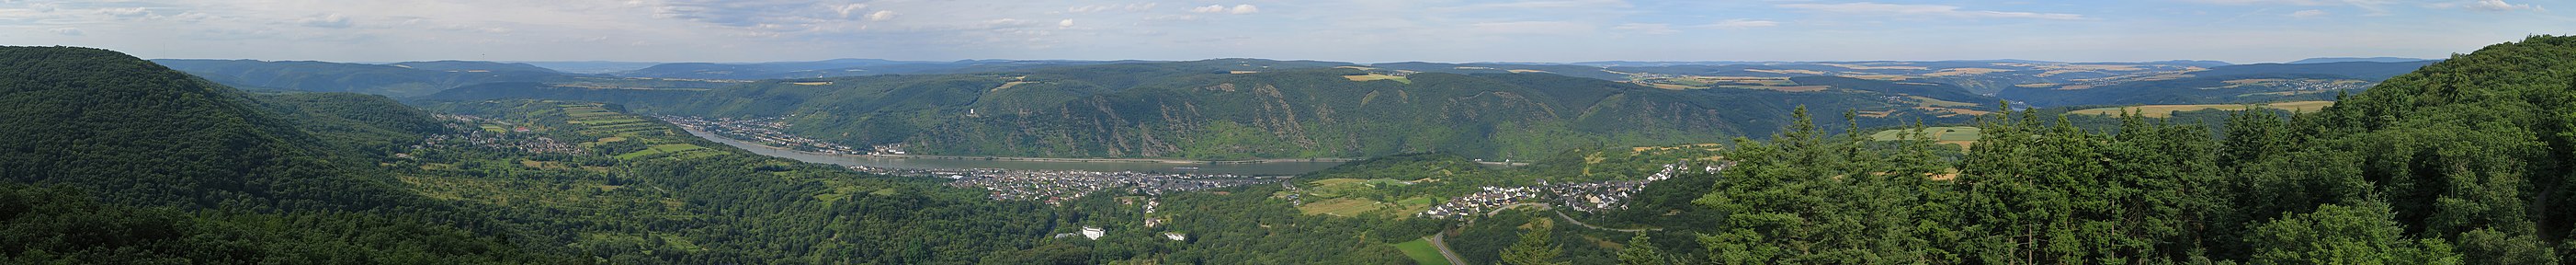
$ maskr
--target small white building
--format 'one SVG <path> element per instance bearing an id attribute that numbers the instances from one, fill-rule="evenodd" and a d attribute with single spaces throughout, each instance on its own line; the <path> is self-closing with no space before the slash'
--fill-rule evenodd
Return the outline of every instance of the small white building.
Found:
<path id="1" fill-rule="evenodd" d="M 1186 240 L 1187 237 L 1186 234 L 1177 232 L 1165 232 L 1161 234 L 1166 238 L 1170 240 L 1177 241 L 1181 241 Z"/>
<path id="2" fill-rule="evenodd" d="M 1095 240 L 1105 236 L 1105 230 L 1101 228 L 1097 227 L 1085 226 L 1087 227 L 1083 227 L 1080 233 L 1088 239 Z"/>

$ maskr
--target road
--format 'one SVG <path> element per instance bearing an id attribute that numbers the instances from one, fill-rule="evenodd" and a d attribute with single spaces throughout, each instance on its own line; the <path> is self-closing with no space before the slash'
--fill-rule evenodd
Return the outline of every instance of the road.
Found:
<path id="1" fill-rule="evenodd" d="M 1632 229 L 1615 229 L 1596 226 L 1584 223 L 1558 211 L 1551 211 L 1564 220 L 1574 224 L 1590 228 L 1602 230 L 1625 232 L 1660 231 L 1662 228 Z"/>
<path id="2" fill-rule="evenodd" d="M 1434 246 L 1443 257 L 1453 265 L 1467 265 L 1463 258 L 1452 251 L 1450 247 L 1446 245 L 1442 238 L 1445 234 L 1445 231 L 1441 233 L 1436 233 L 1428 237 L 1428 241 Z"/>

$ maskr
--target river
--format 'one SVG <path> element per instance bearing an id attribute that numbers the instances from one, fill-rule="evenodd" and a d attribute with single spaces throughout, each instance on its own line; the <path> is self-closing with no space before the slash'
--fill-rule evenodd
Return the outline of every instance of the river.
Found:
<path id="1" fill-rule="evenodd" d="M 801 152 L 745 142 L 695 130 L 687 130 L 694 136 L 747 150 L 759 154 L 813 163 L 821 163 L 852 166 L 917 169 L 950 169 L 983 168 L 1018 170 L 1071 170 L 1111 172 L 1122 171 L 1180 173 L 1180 167 L 1195 167 L 1194 173 L 1249 175 L 1297 175 L 1316 171 L 1342 164 L 1342 161 L 1268 161 L 1257 163 L 1180 163 L 1137 161 L 1035 161 L 968 159 L 911 158 L 829 154 Z"/>

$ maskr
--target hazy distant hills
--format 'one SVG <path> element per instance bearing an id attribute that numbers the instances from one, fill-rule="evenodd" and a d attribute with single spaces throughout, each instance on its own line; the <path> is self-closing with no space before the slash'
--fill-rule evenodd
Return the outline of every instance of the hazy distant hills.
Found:
<path id="1" fill-rule="evenodd" d="M 620 103 L 647 112 L 735 117 L 791 117 L 798 133 L 851 145 L 898 145 L 931 154 L 1079 157 L 1179 157 L 1213 159 L 1297 157 L 1358 157 L 1439 150 L 1481 158 L 1523 157 L 1572 147 L 1707 142 L 1737 136 L 1767 137 L 1799 105 L 1825 113 L 1853 111 L 1864 125 L 1891 125 L 1914 119 L 1962 119 L 1994 110 L 1998 101 L 2040 107 L 2141 104 L 2251 103 L 2332 98 L 2334 92 L 2364 89 L 2389 76 L 2413 70 L 2431 61 L 2228 65 L 2210 60 L 2127 63 L 2071 63 L 2016 60 L 1903 62 L 1691 62 L 1566 64 L 1409 62 L 1362 64 L 1340 62 L 1225 59 L 1172 62 L 1134 61 L 981 61 L 925 62 L 847 59 L 807 62 L 737 63 L 670 63 L 606 75 L 537 71 L 532 64 L 451 61 L 394 63 L 386 65 L 303 62 L 163 60 L 169 66 L 225 84 L 294 90 L 374 93 L 430 101 L 530 98 Z"/>
<path id="2" fill-rule="evenodd" d="M 624 78 L 600 75 L 571 74 L 522 63 L 505 63 L 474 61 L 441 61 L 371 64 L 306 61 L 156 59 L 152 62 L 221 84 L 247 89 L 266 89 L 323 92 L 349 92 L 402 97 L 422 96 L 457 87 L 491 83 L 538 82 L 579 87 L 608 88 L 710 88 L 724 84 L 719 82 L 639 78 Z"/>
<path id="3" fill-rule="evenodd" d="M 2438 59 L 2405 58 L 2399 57 L 2324 57 L 2322 58 L 2310 58 L 2285 63 L 2288 64 L 2301 64 L 2324 63 L 2349 62 L 2405 62 L 2428 61 L 2438 61 Z"/>
<path id="4" fill-rule="evenodd" d="M 2339 92 L 2358 92 L 2389 78 L 2440 61 L 2412 61 L 2408 62 L 2347 62 L 2296 64 L 2260 64 L 2219 66 L 2207 70 L 2177 73 L 2097 85 L 2082 84 L 2062 85 L 2023 85 L 2001 91 L 1998 96 L 2042 106 L 2173 104 L 2255 103 L 2300 100 L 2330 100 Z"/>
<path id="5" fill-rule="evenodd" d="M 325 92 L 352 92 L 396 96 L 426 95 L 457 86 L 494 82 L 573 81 L 572 77 L 549 70 L 541 71 L 527 71 L 519 67 L 503 67 L 487 70 L 476 66 L 505 66 L 496 63 L 438 62 L 416 62 L 418 68 L 405 66 L 306 61 L 205 60 L 159 59 L 153 62 L 219 83 L 236 87 Z"/>
<path id="6" fill-rule="evenodd" d="M 1870 124 L 1892 124 L 1901 119 L 1964 119 L 1977 104 L 1920 100 L 1898 92 L 1917 92 L 1973 102 L 1994 102 L 1951 86 L 1904 86 L 1915 91 L 1880 91 L 1823 87 L 1804 91 L 1757 89 L 1662 89 L 1629 83 L 1537 73 L 1414 73 L 1391 75 L 1356 66 L 1309 68 L 1342 63 L 1225 59 L 1204 61 L 1097 65 L 1002 73 L 880 76 L 762 81 L 673 102 L 629 101 L 630 107 L 656 112 L 721 116 L 788 117 L 795 133 L 856 145 L 904 145 L 908 150 L 936 154 L 1068 157 L 1179 157 L 1205 159 L 1356 157 L 1435 151 L 1485 158 L 1536 157 L 1575 147 L 1712 142 L 1738 136 L 1765 136 L 1789 120 L 1789 111 L 1802 105 L 1822 111 L 1861 110 Z M 1879 81 L 1857 80 L 1836 86 L 1885 85 Z"/>
<path id="7" fill-rule="evenodd" d="M 562 73 L 556 70 L 523 63 L 505 63 L 495 62 L 443 60 L 440 61 L 404 62 L 385 64 L 393 66 L 424 70 L 454 72 L 521 72 L 544 73 Z"/>
<path id="8" fill-rule="evenodd" d="M 1144 61 L 1064 61 L 1042 60 L 1027 61 L 1013 60 L 967 60 L 948 62 L 910 61 L 895 61 L 871 59 L 836 59 L 823 61 L 798 62 L 732 63 L 665 63 L 639 69 L 609 73 L 617 76 L 647 78 L 755 80 L 760 79 L 813 78 L 897 74 L 922 74 L 988 72 L 1018 70 L 1044 67 L 1088 65 L 1137 62 Z"/>

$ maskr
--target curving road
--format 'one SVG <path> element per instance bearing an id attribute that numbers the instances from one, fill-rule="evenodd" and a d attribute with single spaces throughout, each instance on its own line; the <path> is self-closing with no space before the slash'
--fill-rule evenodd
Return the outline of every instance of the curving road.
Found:
<path id="1" fill-rule="evenodd" d="M 1626 232 L 1659 231 L 1663 229 L 1661 228 L 1629 229 L 1615 229 L 1596 226 L 1582 222 L 1562 213 L 1561 211 L 1551 211 L 1564 220 L 1574 224 L 1594 229 L 1611 231 Z"/>
<path id="2" fill-rule="evenodd" d="M 1467 265 L 1463 258 L 1452 251 L 1450 247 L 1446 245 L 1442 238 L 1446 232 L 1444 231 L 1428 237 L 1428 240 L 1443 257 L 1452 265 Z"/>

